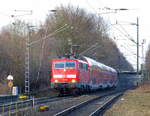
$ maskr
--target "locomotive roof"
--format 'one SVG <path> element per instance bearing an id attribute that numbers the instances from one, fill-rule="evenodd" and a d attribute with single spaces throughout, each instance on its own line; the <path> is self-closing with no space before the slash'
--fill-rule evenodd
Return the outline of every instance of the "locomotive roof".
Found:
<path id="1" fill-rule="evenodd" d="M 112 71 L 112 72 L 116 72 L 116 70 L 112 68 L 101 63 L 96 61 L 97 60 L 92 59 L 88 57 L 85 57 L 84 55 L 85 60 L 86 59 L 90 66 L 97 66 L 105 70 Z"/>

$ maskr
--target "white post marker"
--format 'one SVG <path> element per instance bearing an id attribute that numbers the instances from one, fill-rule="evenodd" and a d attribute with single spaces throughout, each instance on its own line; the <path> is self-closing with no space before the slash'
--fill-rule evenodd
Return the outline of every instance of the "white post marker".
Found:
<path id="1" fill-rule="evenodd" d="M 10 89 L 10 93 L 12 94 L 11 88 L 13 87 L 13 76 L 12 75 L 8 75 L 7 77 L 8 83 L 8 85 Z"/>
<path id="2" fill-rule="evenodd" d="M 8 75 L 7 80 L 12 81 L 13 81 L 13 76 L 12 75 Z"/>

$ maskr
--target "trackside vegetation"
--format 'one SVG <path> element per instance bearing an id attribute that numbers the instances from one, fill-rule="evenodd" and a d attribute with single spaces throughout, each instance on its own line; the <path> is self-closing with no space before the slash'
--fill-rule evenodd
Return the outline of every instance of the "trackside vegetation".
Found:
<path id="1" fill-rule="evenodd" d="M 47 38 L 47 40 L 40 42 L 30 46 L 30 84 L 31 92 L 35 90 L 39 90 L 45 88 L 50 87 L 50 74 L 51 70 L 50 68 L 51 60 L 59 56 L 63 56 L 66 54 L 70 54 L 71 45 L 77 45 L 80 47 L 73 47 L 72 49 L 74 54 L 78 55 L 84 51 L 97 43 L 95 47 L 82 55 L 92 58 L 114 68 L 118 70 L 133 70 L 131 65 L 122 54 L 113 40 L 109 35 L 109 27 L 102 17 L 89 13 L 83 9 L 69 5 L 70 6 L 62 6 L 56 7 L 56 13 L 49 13 L 44 22 L 39 26 L 35 28 L 31 28 L 32 24 L 25 23 L 26 21 L 16 19 L 13 24 L 10 24 L 2 28 L 0 34 L 0 93 L 7 93 L 9 89 L 7 86 L 7 82 L 6 77 L 11 73 L 14 77 L 14 85 L 19 87 L 19 92 L 24 92 L 24 84 L 25 60 L 26 38 L 29 37 L 31 42 L 44 39 L 42 38 Z M 56 33 L 52 36 L 49 36 L 50 34 L 61 28 L 64 30 Z"/>
<path id="2" fill-rule="evenodd" d="M 125 93 L 117 102 L 117 103 L 112 106 L 104 115 L 105 116 L 150 116 L 150 99 L 149 101 L 150 97 L 150 85 L 148 84 L 146 84 L 134 90 L 130 90 Z"/>

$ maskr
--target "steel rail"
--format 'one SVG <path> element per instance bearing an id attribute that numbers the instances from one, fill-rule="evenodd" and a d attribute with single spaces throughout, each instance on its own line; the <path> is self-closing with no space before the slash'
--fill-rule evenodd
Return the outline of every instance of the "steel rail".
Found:
<path id="1" fill-rule="evenodd" d="M 49 98 L 39 98 L 33 99 L 33 98 L 25 100 L 18 101 L 16 102 L 9 103 L 1 105 L 0 106 L 0 114 L 5 113 L 6 113 L 11 110 L 11 111 L 15 110 L 16 106 L 16 103 L 18 107 L 16 108 L 21 109 L 27 107 L 27 103 L 29 108 L 30 105 L 30 107 L 34 107 L 35 105 L 39 105 L 45 103 L 56 101 L 64 99 L 67 99 L 69 97 L 51 97 Z M 4 113 L 3 111 L 4 109 Z"/>
<path id="2" fill-rule="evenodd" d="M 73 106 L 62 111 L 57 113 L 58 114 L 53 115 L 56 116 L 65 116 L 74 111 L 79 109 L 80 108 L 89 104 L 90 103 L 99 99 L 101 99 L 108 96 L 118 93 L 119 92 L 110 92 L 112 93 L 108 93 L 104 95 L 93 98 L 89 100 L 85 101 Z"/>
<path id="3" fill-rule="evenodd" d="M 101 112 L 102 114 L 105 109 L 106 111 L 106 108 L 112 104 L 116 99 L 120 97 L 123 93 L 120 93 L 115 96 L 109 99 L 105 102 L 98 108 L 88 116 L 96 116 L 101 114 Z"/>

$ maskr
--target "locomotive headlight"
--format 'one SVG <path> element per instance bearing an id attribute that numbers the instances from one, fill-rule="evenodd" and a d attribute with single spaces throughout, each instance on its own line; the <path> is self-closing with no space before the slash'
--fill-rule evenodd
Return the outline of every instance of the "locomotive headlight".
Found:
<path id="1" fill-rule="evenodd" d="M 55 75 L 52 77 L 57 78 L 62 78 L 64 76 L 62 75 Z"/>
<path id="2" fill-rule="evenodd" d="M 72 83 L 75 83 L 77 81 L 73 79 L 72 78 Z"/>
<path id="3" fill-rule="evenodd" d="M 58 80 L 53 81 L 56 83 L 58 83 Z"/>
<path id="4" fill-rule="evenodd" d="M 76 75 L 67 75 L 67 78 L 76 78 Z"/>

